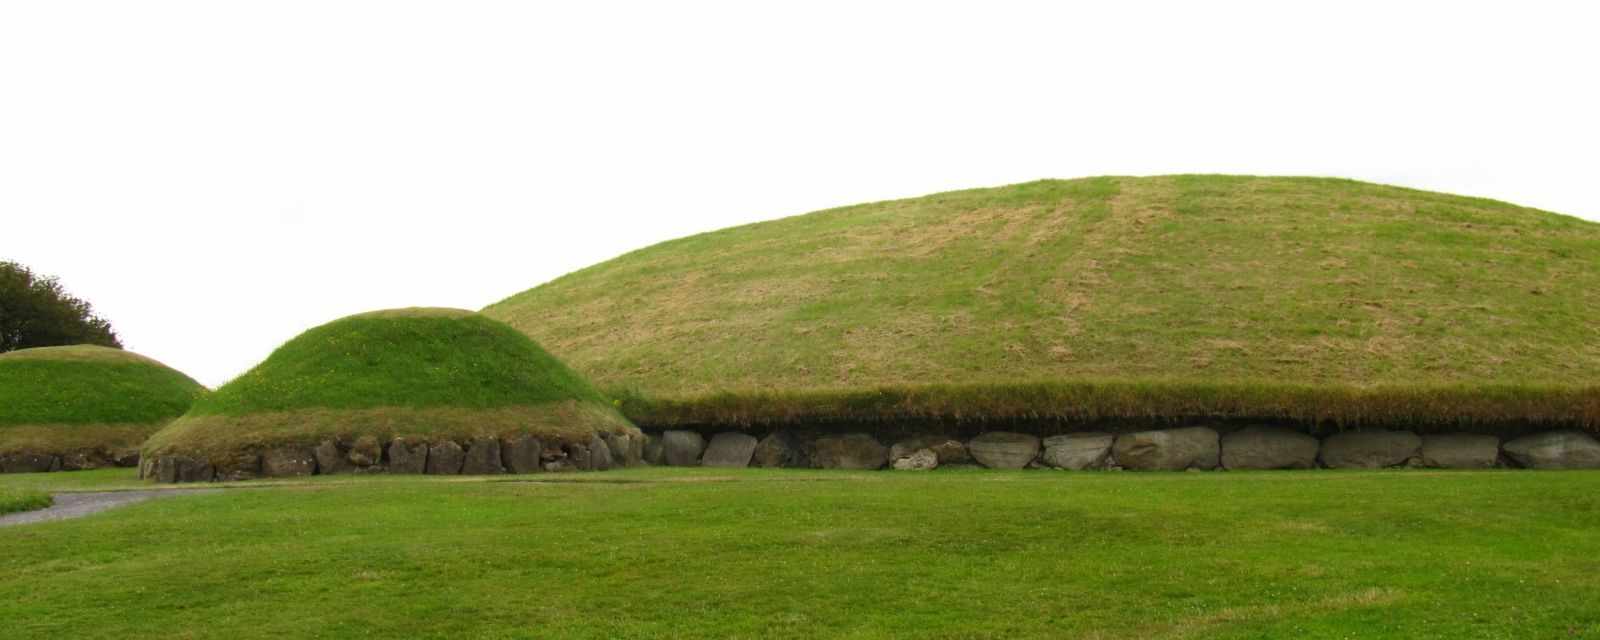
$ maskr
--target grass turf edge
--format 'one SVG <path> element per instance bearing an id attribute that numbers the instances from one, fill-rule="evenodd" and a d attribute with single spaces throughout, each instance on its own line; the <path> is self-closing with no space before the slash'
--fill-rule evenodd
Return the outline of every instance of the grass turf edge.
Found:
<path id="1" fill-rule="evenodd" d="M 53 503 L 51 496 L 45 493 L 29 489 L 9 487 L 0 487 L 0 514 L 5 514 L 31 511 L 50 507 Z"/>

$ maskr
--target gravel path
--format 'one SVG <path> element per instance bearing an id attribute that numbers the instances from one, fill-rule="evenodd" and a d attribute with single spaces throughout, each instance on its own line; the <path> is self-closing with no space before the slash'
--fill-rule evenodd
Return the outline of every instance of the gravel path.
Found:
<path id="1" fill-rule="evenodd" d="M 33 511 L 0 515 L 0 527 L 76 518 L 121 506 L 125 506 L 152 499 L 203 493 L 213 493 L 218 490 L 142 490 L 137 491 L 88 492 L 84 493 L 58 493 L 53 495 L 54 503 L 51 507 Z"/>

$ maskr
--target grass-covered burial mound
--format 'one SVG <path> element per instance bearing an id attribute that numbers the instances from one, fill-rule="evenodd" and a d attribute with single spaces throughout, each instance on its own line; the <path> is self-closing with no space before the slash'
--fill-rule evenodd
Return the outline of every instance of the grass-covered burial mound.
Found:
<path id="1" fill-rule="evenodd" d="M 100 346 L 80 345 L 26 349 L 0 354 L 0 472 L 31 472 L 96 468 L 116 465 L 131 466 L 137 462 L 139 447 L 147 437 L 186 411 L 205 388 L 185 375 L 154 360 L 127 351 Z"/>
<path id="2" fill-rule="evenodd" d="M 479 314 L 464 310 L 419 308 L 373 312 L 349 317 L 312 329 L 287 342 L 256 367 L 196 403 L 189 412 L 146 442 L 144 474 L 171 482 L 275 476 L 386 471 L 401 473 L 492 473 L 571 469 L 600 469 L 637 460 L 643 444 L 636 429 L 593 387 L 522 333 Z"/>
<path id="3" fill-rule="evenodd" d="M 624 412 L 644 426 L 736 427 L 831 421 L 889 425 L 906 418 L 953 420 L 1095 420 L 1264 419 L 1308 425 L 1381 426 L 1427 430 L 1523 430 L 1600 425 L 1600 224 L 1494 201 L 1335 179 L 1214 176 L 1054 180 L 847 207 L 712 232 L 660 244 L 575 272 L 484 309 L 554 350 L 604 390 L 624 399 Z"/>

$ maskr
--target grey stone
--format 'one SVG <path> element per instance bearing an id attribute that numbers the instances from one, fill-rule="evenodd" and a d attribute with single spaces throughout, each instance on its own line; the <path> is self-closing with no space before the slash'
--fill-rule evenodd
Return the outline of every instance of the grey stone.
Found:
<path id="1" fill-rule="evenodd" d="M 1402 465 L 1420 453 L 1421 440 L 1416 434 L 1406 431 L 1349 431 L 1335 434 L 1325 439 L 1322 443 L 1319 457 L 1324 465 L 1330 468 L 1382 468 Z"/>
<path id="2" fill-rule="evenodd" d="M 1220 456 L 1220 444 L 1217 432 L 1207 427 L 1190 427 L 1176 429 L 1143 431 L 1118 435 L 1113 446 L 1113 453 L 1120 467 L 1135 470 L 1162 470 L 1179 471 L 1193 468 L 1207 470 L 1217 468 Z"/>
<path id="3" fill-rule="evenodd" d="M 0 456 L 0 472 L 9 473 L 32 473 L 56 471 L 61 468 L 61 461 L 57 456 L 42 454 L 17 452 Z"/>
<path id="4" fill-rule="evenodd" d="M 381 443 L 376 437 L 369 435 L 362 435 L 355 439 L 346 455 L 347 461 L 354 466 L 363 468 L 376 466 L 381 464 L 383 451 Z"/>
<path id="5" fill-rule="evenodd" d="M 702 457 L 702 465 L 710 467 L 720 467 L 741 468 L 748 467 L 759 441 L 749 434 L 730 432 L 722 432 L 713 436 Z"/>
<path id="6" fill-rule="evenodd" d="M 706 445 L 704 438 L 697 432 L 677 430 L 663 432 L 662 439 L 663 458 L 666 464 L 672 466 L 697 466 Z"/>
<path id="7" fill-rule="evenodd" d="M 934 452 L 940 465 L 963 464 L 971 461 L 971 457 L 965 444 L 953 437 L 938 435 L 918 435 L 900 441 L 890 446 L 889 459 L 894 462 L 907 457 L 922 449 L 928 449 Z"/>
<path id="8" fill-rule="evenodd" d="M 157 482 L 164 483 L 175 483 L 179 481 L 179 468 L 181 464 L 179 456 L 168 455 L 157 458 L 155 466 L 155 477 Z"/>
<path id="9" fill-rule="evenodd" d="M 574 470 L 583 471 L 588 471 L 592 469 L 591 462 L 591 452 L 588 446 L 584 444 L 569 444 L 564 447 L 567 453 L 566 459 L 572 466 Z"/>
<path id="10" fill-rule="evenodd" d="M 1222 466 L 1228 469 L 1315 469 L 1320 444 L 1316 438 L 1307 434 L 1281 427 L 1250 426 L 1222 435 L 1220 440 Z"/>
<path id="11" fill-rule="evenodd" d="M 863 433 L 825 436 L 813 441 L 811 461 L 816 468 L 832 469 L 873 470 L 881 468 L 887 463 L 888 449 L 871 436 Z"/>
<path id="12" fill-rule="evenodd" d="M 924 448 L 894 460 L 892 467 L 896 470 L 913 470 L 917 471 L 932 470 L 939 466 L 938 455 L 931 449 Z"/>
<path id="13" fill-rule="evenodd" d="M 1600 468 L 1600 442 L 1588 434 L 1573 430 L 1545 432 L 1521 437 L 1504 443 L 1504 451 L 1510 458 L 1523 467 L 1534 469 L 1589 469 Z"/>
<path id="14" fill-rule="evenodd" d="M 352 468 L 337 443 L 332 440 L 325 440 L 314 449 L 313 453 L 317 463 L 317 473 L 326 475 L 350 473 Z"/>
<path id="15" fill-rule="evenodd" d="M 520 434 L 502 440 L 501 450 L 503 466 L 509 473 L 518 474 L 534 473 L 541 470 L 540 458 L 542 451 L 542 442 L 529 434 Z"/>
<path id="16" fill-rule="evenodd" d="M 629 447 L 625 457 L 625 465 L 631 467 L 641 466 L 643 463 L 645 440 L 645 435 L 641 432 L 635 432 L 628 435 L 628 443 Z"/>
<path id="17" fill-rule="evenodd" d="M 664 450 L 661 436 L 656 434 L 645 434 L 644 438 L 643 453 L 642 459 L 645 463 L 657 466 L 665 464 Z"/>
<path id="18" fill-rule="evenodd" d="M 141 458 L 140 451 L 135 448 L 133 449 L 123 449 L 110 452 L 112 462 L 115 466 L 129 468 L 139 466 Z"/>
<path id="19" fill-rule="evenodd" d="M 1041 444 L 1039 438 L 1026 434 L 998 431 L 982 433 L 968 442 L 967 449 L 974 460 L 986 467 L 998 469 L 1020 469 L 1025 467 L 1037 457 Z"/>
<path id="20" fill-rule="evenodd" d="M 1421 436 L 1421 461 L 1424 466 L 1439 468 L 1494 468 L 1498 463 L 1500 448 L 1499 438 L 1493 435 L 1461 433 L 1427 434 Z"/>
<path id="21" fill-rule="evenodd" d="M 68 453 L 60 456 L 61 470 L 92 470 L 112 466 L 112 462 L 104 452 L 96 450 L 81 450 Z"/>
<path id="22" fill-rule="evenodd" d="M 387 447 L 388 466 L 389 472 L 404 474 L 422 474 L 427 472 L 428 445 L 424 442 L 403 437 L 395 437 Z"/>
<path id="23" fill-rule="evenodd" d="M 215 463 L 215 476 L 218 481 L 239 481 L 252 479 L 261 476 L 261 456 L 253 452 L 236 452 Z"/>
<path id="24" fill-rule="evenodd" d="M 590 463 L 589 470 L 596 471 L 605 471 L 611 468 L 613 461 L 613 456 L 609 446 L 605 440 L 598 435 L 592 435 L 588 446 L 590 453 Z"/>
<path id="25" fill-rule="evenodd" d="M 752 454 L 751 465 L 756 467 L 771 468 L 807 468 L 811 466 L 810 455 L 806 442 L 801 436 L 791 430 L 779 430 L 768 434 L 759 441 Z"/>
<path id="26" fill-rule="evenodd" d="M 210 482 L 215 479 L 215 468 L 209 461 L 183 456 L 172 456 L 175 460 L 176 468 L 175 473 L 177 482 L 185 483 Z"/>
<path id="27" fill-rule="evenodd" d="M 1115 436 L 1109 433 L 1099 432 L 1082 432 L 1052 436 L 1044 439 L 1042 443 L 1043 449 L 1042 460 L 1046 466 L 1071 470 L 1101 469 L 1108 465 Z"/>
<path id="28" fill-rule="evenodd" d="M 491 475 L 505 473 L 501 461 L 500 441 L 496 438 L 488 437 L 478 437 L 470 441 L 463 455 L 463 462 L 460 473 L 464 475 Z"/>
<path id="29" fill-rule="evenodd" d="M 465 451 L 457 442 L 447 440 L 429 445 L 426 466 L 426 473 L 432 475 L 455 475 L 460 473 L 465 461 Z"/>
<path id="30" fill-rule="evenodd" d="M 261 458 L 261 465 L 262 475 L 268 477 L 291 477 L 312 475 L 317 470 L 315 457 L 310 450 L 295 448 L 277 448 L 263 452 Z"/>

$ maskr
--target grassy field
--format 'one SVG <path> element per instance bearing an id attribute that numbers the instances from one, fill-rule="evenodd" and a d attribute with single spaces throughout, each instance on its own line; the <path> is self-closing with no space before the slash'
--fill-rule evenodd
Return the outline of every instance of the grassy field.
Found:
<path id="1" fill-rule="evenodd" d="M 601 474 L 527 476 L 514 478 L 328 477 L 149 502 L 79 520 L 0 529 L 0 612 L 8 638 L 546 637 L 1009 638 L 1592 637 L 1600 628 L 1600 474 L 1576 472 L 1302 472 L 1175 474 L 1020 472 L 943 470 L 929 474 L 635 468 Z M 0 487 L 139 488 L 127 470 L 0 478 Z"/>
<path id="2" fill-rule="evenodd" d="M 78 346 L 36 348 L 0 354 L 0 453 L 15 451 L 58 453 L 97 448 L 135 448 L 150 434 L 185 411 L 205 389 L 194 380 L 151 359 L 118 349 L 86 345 Z"/>
<path id="3" fill-rule="evenodd" d="M 0 486 L 0 515 L 10 513 L 35 510 L 50 506 L 53 503 L 49 494 L 33 489 L 17 487 Z"/>
<path id="4" fill-rule="evenodd" d="M 613 405 L 585 380 L 524 335 L 499 322 L 467 310 L 413 308 L 359 314 L 312 328 L 279 347 L 263 362 L 194 403 L 189 412 L 149 439 L 144 448 L 147 456 L 169 451 L 223 458 L 244 448 L 289 445 L 312 445 L 331 437 L 377 436 L 385 442 L 396 434 L 424 437 L 455 438 L 523 432 L 568 440 L 585 440 L 593 433 L 632 429 Z"/>
<path id="5" fill-rule="evenodd" d="M 1168 176 L 1047 181 L 853 206 L 717 231 L 659 244 L 573 273 L 490 306 L 483 311 L 526 332 L 613 395 L 626 398 L 628 415 L 643 424 L 774 422 L 823 418 L 868 420 L 918 416 L 1141 417 L 1187 411 L 1209 416 L 1327 418 L 1351 424 L 1377 421 L 1453 423 L 1573 422 L 1600 429 L 1600 425 L 1600 224 L 1498 202 L 1336 179 Z M 1458 407 L 1485 392 L 1497 397 L 1475 414 Z"/>

